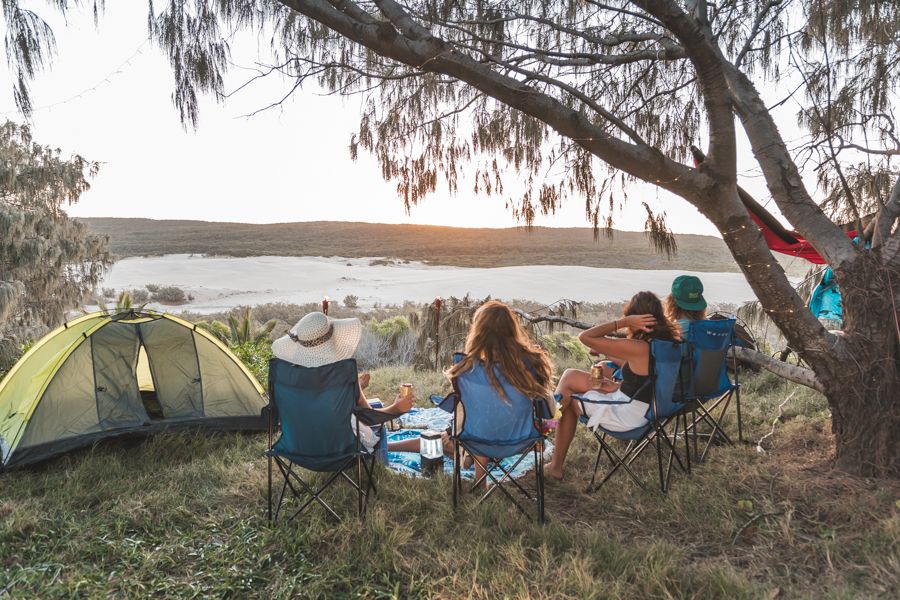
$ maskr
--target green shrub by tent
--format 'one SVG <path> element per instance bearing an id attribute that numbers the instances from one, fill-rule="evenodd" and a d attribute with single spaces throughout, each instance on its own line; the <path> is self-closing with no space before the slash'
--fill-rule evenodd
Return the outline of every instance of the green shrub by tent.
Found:
<path id="1" fill-rule="evenodd" d="M 125 434 L 152 432 L 176 426 L 221 429 L 264 429 L 265 422 L 261 414 L 266 403 L 264 391 L 243 364 L 214 336 L 173 315 L 130 310 L 117 313 L 97 312 L 73 320 L 46 335 L 29 350 L 0 383 L 0 468 L 32 463 L 105 438 Z"/>

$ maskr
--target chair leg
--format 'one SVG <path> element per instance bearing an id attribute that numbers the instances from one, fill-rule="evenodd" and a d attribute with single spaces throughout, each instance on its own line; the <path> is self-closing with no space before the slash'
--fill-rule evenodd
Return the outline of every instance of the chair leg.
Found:
<path id="1" fill-rule="evenodd" d="M 724 431 L 721 425 L 721 421 L 724 417 L 730 404 L 732 393 L 729 392 L 721 398 L 708 410 L 701 406 L 701 419 L 706 420 L 712 428 L 709 438 L 706 443 L 699 460 L 704 461 L 712 444 L 718 439 L 720 439 L 729 445 L 734 447 L 734 443 Z M 712 412 L 717 408 L 719 404 L 723 405 L 717 419 L 712 416 Z"/>
<path id="2" fill-rule="evenodd" d="M 356 461 L 357 465 L 357 485 L 356 485 L 358 492 L 358 517 L 361 519 L 363 516 L 363 498 L 364 494 L 362 486 L 362 472 L 363 470 L 362 465 L 363 457 L 358 455 Z"/>
<path id="3" fill-rule="evenodd" d="M 667 459 L 665 475 L 666 489 L 668 489 L 672 471 L 673 463 L 673 458 L 677 458 L 674 448 L 669 442 L 667 435 L 662 430 L 661 426 L 657 436 L 661 435 L 666 437 L 665 441 L 669 447 L 668 459 Z M 673 438 L 677 444 L 678 426 L 678 419 L 677 416 L 674 420 L 674 433 Z M 679 464 L 682 470 L 685 470 L 679 459 Z"/>
<path id="4" fill-rule="evenodd" d="M 694 457 L 697 458 L 699 457 L 698 451 L 697 420 L 697 410 L 692 411 L 691 424 L 692 439 L 693 443 L 693 449 Z"/>
<path id="5" fill-rule="evenodd" d="M 738 439 L 740 443 L 744 443 L 742 432 L 742 417 L 741 413 L 740 392 L 740 387 L 736 385 L 735 392 L 735 397 L 736 411 L 738 430 Z"/>
<path id="6" fill-rule="evenodd" d="M 681 415 L 684 431 L 685 452 L 687 467 L 687 473 L 692 475 L 692 468 L 690 452 L 689 435 L 688 437 L 687 413 L 682 413 Z"/>
<path id="7" fill-rule="evenodd" d="M 545 522 L 544 480 L 543 463 L 543 441 L 535 446 L 535 466 L 537 506 L 538 514 L 538 522 L 542 524 Z"/>
<path id="8" fill-rule="evenodd" d="M 615 473 L 620 467 L 624 468 L 629 477 L 643 490 L 647 490 L 645 485 L 629 466 L 631 461 L 633 461 L 635 453 L 639 453 L 643 445 L 634 446 L 630 452 L 621 458 L 615 452 L 604 440 L 598 438 L 602 446 L 602 450 L 605 451 L 611 462 L 611 468 L 600 482 L 595 486 L 590 487 L 585 491 L 590 492 L 595 491 L 604 485 Z"/>
<path id="9" fill-rule="evenodd" d="M 592 474 L 591 480 L 589 484 L 589 489 L 593 487 L 594 485 L 597 472 L 600 463 L 603 450 L 602 445 L 598 445 L 597 454 L 594 467 Z M 594 436 L 598 439 L 598 444 L 599 442 L 598 433 L 593 432 Z"/>
<path id="10" fill-rule="evenodd" d="M 454 509 L 458 508 L 461 480 L 461 466 L 459 442 L 454 437 L 453 444 L 453 453 L 454 451 L 453 462 L 452 491 L 452 504 Z"/>
<path id="11" fill-rule="evenodd" d="M 660 482 L 660 485 L 662 493 L 666 493 L 666 486 L 664 474 L 663 469 L 663 463 L 661 445 L 660 436 L 657 434 L 655 437 L 655 442 L 657 453 Z"/>
<path id="12" fill-rule="evenodd" d="M 271 456 L 267 456 L 267 461 L 268 482 L 267 495 L 268 517 L 269 524 L 272 524 L 273 520 L 272 507 L 272 460 L 273 460 Z"/>

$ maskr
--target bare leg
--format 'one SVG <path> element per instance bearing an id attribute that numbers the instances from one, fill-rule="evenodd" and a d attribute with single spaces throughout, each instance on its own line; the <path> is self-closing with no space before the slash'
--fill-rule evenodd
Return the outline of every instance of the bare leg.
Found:
<path id="1" fill-rule="evenodd" d="M 475 456 L 474 461 L 475 469 L 474 478 L 477 482 L 481 477 L 486 475 L 486 472 L 482 465 L 488 464 L 489 458 L 482 456 Z M 487 476 L 481 483 L 480 486 L 483 489 L 487 489 Z"/>
<path id="2" fill-rule="evenodd" d="M 420 438 L 411 438 L 388 443 L 388 451 L 409 452 L 420 452 Z M 450 458 L 453 454 L 453 445 L 447 433 L 443 431 L 442 436 L 442 445 L 444 454 Z M 464 467 L 471 466 L 471 457 L 467 456 L 464 462 Z"/>
<path id="3" fill-rule="evenodd" d="M 555 392 L 562 397 L 561 402 L 562 416 L 555 434 L 553 455 L 551 461 L 545 465 L 545 473 L 556 480 L 562 480 L 564 476 L 564 467 L 565 459 L 577 427 L 578 419 L 581 414 L 581 404 L 572 400 L 571 395 L 575 393 L 583 393 L 590 389 L 591 382 L 589 373 L 573 369 L 566 369 L 559 381 Z"/>
<path id="4" fill-rule="evenodd" d="M 411 438 L 388 443 L 388 451 L 407 452 L 420 452 L 420 438 Z"/>

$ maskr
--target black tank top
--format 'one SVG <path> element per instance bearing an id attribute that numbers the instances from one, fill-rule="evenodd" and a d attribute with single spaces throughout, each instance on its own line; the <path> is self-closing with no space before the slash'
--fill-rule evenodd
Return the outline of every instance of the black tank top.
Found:
<path id="1" fill-rule="evenodd" d="M 649 375 L 639 375 L 634 373 L 627 362 L 622 369 L 622 380 L 620 390 L 630 398 L 642 401 L 649 404 L 652 397 L 652 387 L 650 383 L 651 379 Z"/>

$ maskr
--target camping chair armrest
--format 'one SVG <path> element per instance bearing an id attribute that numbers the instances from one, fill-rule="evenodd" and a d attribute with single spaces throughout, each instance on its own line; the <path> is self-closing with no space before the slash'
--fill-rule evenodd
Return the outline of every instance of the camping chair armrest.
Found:
<path id="1" fill-rule="evenodd" d="M 453 413 L 456 401 L 456 392 L 450 392 L 447 396 L 443 397 L 434 393 L 430 396 L 430 400 L 439 408 L 449 413 Z"/>
<path id="2" fill-rule="evenodd" d="M 358 421 L 366 425 L 371 426 L 383 425 L 383 424 L 398 418 L 399 415 L 388 413 L 374 409 L 359 407 L 355 407 L 352 412 L 357 417 Z"/>
<path id="3" fill-rule="evenodd" d="M 534 404 L 533 410 L 536 418 L 541 419 L 552 419 L 554 415 L 553 407 L 550 406 L 548 400 L 544 398 L 536 398 L 533 400 Z"/>

